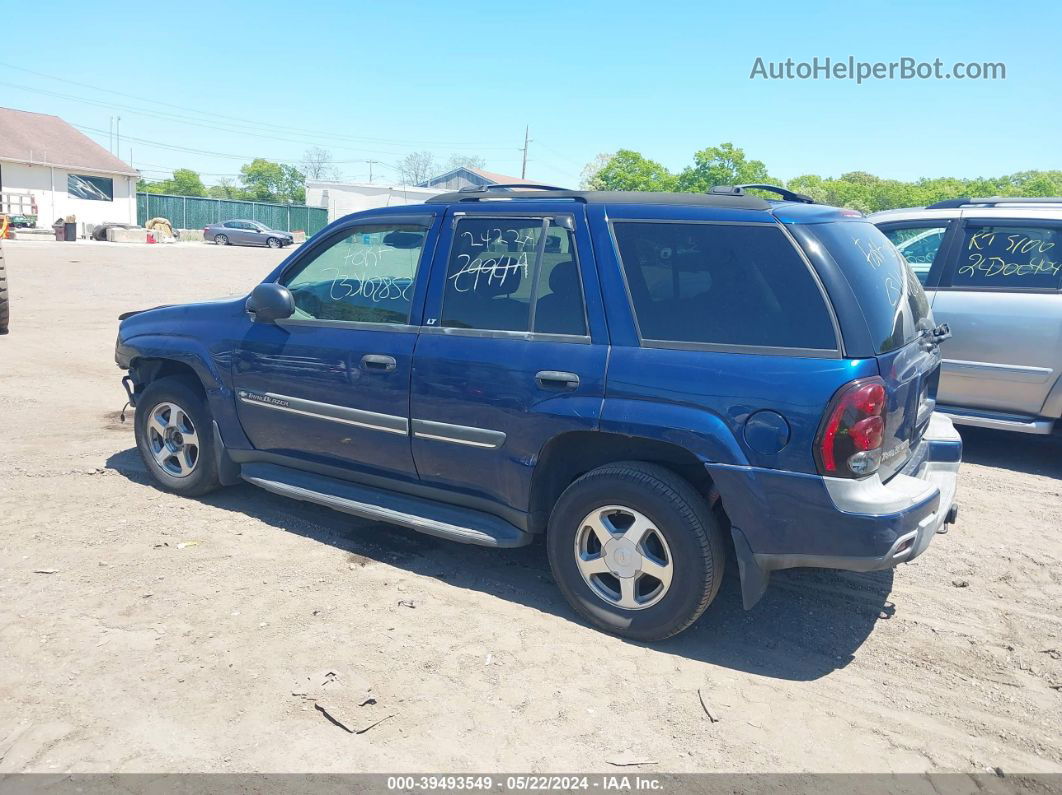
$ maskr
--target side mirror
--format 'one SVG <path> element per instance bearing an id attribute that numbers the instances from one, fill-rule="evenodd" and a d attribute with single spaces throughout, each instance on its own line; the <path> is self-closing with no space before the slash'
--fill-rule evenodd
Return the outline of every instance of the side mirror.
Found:
<path id="1" fill-rule="evenodd" d="M 263 283 L 254 288 L 245 305 L 246 311 L 251 314 L 255 322 L 266 323 L 290 317 L 294 312 L 294 300 L 288 288 L 275 283 Z"/>

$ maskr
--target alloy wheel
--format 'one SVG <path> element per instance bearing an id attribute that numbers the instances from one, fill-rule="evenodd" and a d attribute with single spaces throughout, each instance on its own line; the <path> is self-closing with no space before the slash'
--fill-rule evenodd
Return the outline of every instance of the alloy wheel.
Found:
<path id="1" fill-rule="evenodd" d="M 674 573 L 674 561 L 664 536 L 647 516 L 629 507 L 617 505 L 609 505 L 593 511 L 584 518 L 576 535 L 574 552 L 577 566 L 583 579 L 597 597 L 612 606 L 628 610 L 641 610 L 657 604 L 668 592 Z"/>
<path id="2" fill-rule="evenodd" d="M 148 445 L 156 463 L 167 473 L 175 477 L 186 477 L 192 474 L 198 463 L 201 448 L 196 429 L 186 411 L 175 403 L 165 401 L 155 406 L 149 413 L 146 426 Z"/>

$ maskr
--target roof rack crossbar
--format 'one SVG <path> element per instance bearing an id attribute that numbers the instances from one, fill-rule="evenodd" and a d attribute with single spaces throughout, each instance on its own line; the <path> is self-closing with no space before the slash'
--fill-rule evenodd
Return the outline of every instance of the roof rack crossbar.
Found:
<path id="1" fill-rule="evenodd" d="M 926 209 L 951 209 L 969 206 L 986 206 L 991 207 L 1003 204 L 1057 204 L 1062 203 L 1062 197 L 998 197 L 972 198 L 958 198 L 944 200 L 927 206 Z"/>
<path id="2" fill-rule="evenodd" d="M 715 194 L 743 196 L 749 189 L 757 189 L 773 193 L 779 196 L 782 200 L 787 201 L 813 204 L 815 200 L 804 194 L 798 193 L 779 186 L 764 184 L 749 183 L 730 186 L 722 185 L 712 187 L 710 193 Z"/>

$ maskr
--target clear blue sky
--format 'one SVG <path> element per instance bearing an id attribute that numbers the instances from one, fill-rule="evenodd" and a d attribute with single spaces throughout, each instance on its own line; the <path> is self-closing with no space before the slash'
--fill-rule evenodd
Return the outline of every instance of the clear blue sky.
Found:
<path id="1" fill-rule="evenodd" d="M 430 150 L 442 161 L 452 153 L 481 154 L 491 170 L 518 175 L 524 124 L 532 129 L 528 177 L 575 186 L 583 165 L 599 153 L 630 147 L 678 171 L 698 149 L 731 140 L 784 180 L 805 173 L 833 175 L 856 169 L 905 180 L 925 176 L 991 176 L 1027 169 L 1062 169 L 1062 38 L 1062 3 L 1056 2 L 687 2 L 446 2 L 190 2 L 163 7 L 132 3 L 54 0 L 37 8 L 38 24 L 19 24 L 6 14 L 0 60 L 0 105 L 59 115 L 74 124 L 103 131 L 93 136 L 107 146 L 109 118 L 121 115 L 121 156 L 154 178 L 175 167 L 194 167 L 211 184 L 253 156 L 296 162 L 312 143 L 331 150 L 347 178 L 367 178 L 366 158 L 393 164 L 412 150 Z M 905 56 L 928 61 L 1003 61 L 1008 71 L 1004 81 L 750 81 L 753 61 L 851 56 L 864 61 L 893 61 Z M 236 156 L 230 158 L 166 148 L 146 141 Z M 395 171 L 375 165 L 377 180 L 394 179 Z M 129 96 L 96 91 L 66 81 L 109 89 Z M 19 71 L 17 65 L 64 80 Z"/>

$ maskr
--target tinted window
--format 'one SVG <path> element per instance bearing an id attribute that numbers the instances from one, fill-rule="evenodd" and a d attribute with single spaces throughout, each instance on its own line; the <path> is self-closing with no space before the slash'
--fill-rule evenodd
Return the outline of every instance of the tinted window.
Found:
<path id="1" fill-rule="evenodd" d="M 443 327 L 582 335 L 586 334 L 585 315 L 573 233 L 549 219 L 477 218 L 461 218 L 457 224 L 448 263 L 441 322 Z M 536 311 L 531 312 L 532 300 Z"/>
<path id="2" fill-rule="evenodd" d="M 90 200 L 107 201 L 113 201 L 113 182 L 111 178 L 84 175 L 68 174 L 68 195 L 75 198 Z"/>
<path id="3" fill-rule="evenodd" d="M 616 222 L 613 226 L 642 338 L 654 340 L 831 350 L 837 349 L 834 331 L 822 295 L 809 270 L 784 234 L 774 226 L 632 222 Z"/>
<path id="4" fill-rule="evenodd" d="M 920 282 L 924 285 L 941 246 L 946 230 L 946 226 L 915 226 L 911 227 L 891 227 L 882 231 L 904 257 Z"/>
<path id="5" fill-rule="evenodd" d="M 1062 283 L 1062 228 L 972 225 L 965 229 L 959 258 L 951 282 L 951 286 L 977 288 L 1059 289 Z"/>
<path id="6" fill-rule="evenodd" d="M 408 324 L 414 284 L 426 229 L 418 226 L 374 225 L 357 227 L 281 280 L 291 291 L 296 305 L 296 317 L 326 320 L 401 324 Z"/>
<path id="7" fill-rule="evenodd" d="M 842 270 L 854 293 L 866 320 L 878 353 L 885 353 L 915 340 L 928 323 L 930 308 L 921 284 L 908 264 L 887 237 L 873 224 L 863 221 L 845 221 L 808 225 L 808 229 L 818 238 Z"/>

